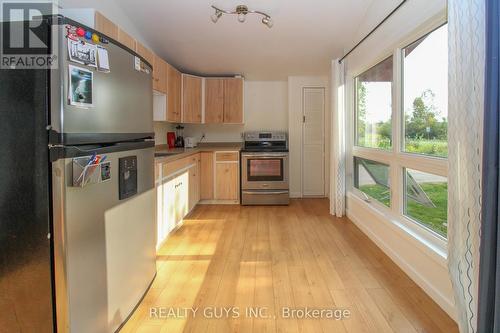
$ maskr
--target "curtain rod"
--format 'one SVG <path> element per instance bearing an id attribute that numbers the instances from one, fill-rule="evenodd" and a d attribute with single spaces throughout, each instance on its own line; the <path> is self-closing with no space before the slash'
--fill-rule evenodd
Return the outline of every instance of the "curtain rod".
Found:
<path id="1" fill-rule="evenodd" d="M 339 64 L 361 44 L 372 34 L 384 23 L 408 0 L 404 0 L 395 8 L 376 26 L 362 39 L 351 49 L 339 60 Z"/>

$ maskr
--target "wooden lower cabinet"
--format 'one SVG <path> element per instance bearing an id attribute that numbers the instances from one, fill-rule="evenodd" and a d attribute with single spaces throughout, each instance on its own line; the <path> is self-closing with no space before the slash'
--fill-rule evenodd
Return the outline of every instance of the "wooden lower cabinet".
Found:
<path id="1" fill-rule="evenodd" d="M 200 174 L 201 178 L 200 187 L 200 196 L 201 200 L 213 200 L 214 198 L 213 192 L 214 186 L 214 152 L 200 152 Z"/>
<path id="2" fill-rule="evenodd" d="M 199 153 L 186 158 L 166 163 L 157 163 L 156 170 L 157 218 L 157 248 L 163 243 L 168 236 L 183 220 L 186 216 L 196 205 L 199 201 L 200 186 L 199 161 Z"/>
<path id="3" fill-rule="evenodd" d="M 214 201 L 214 200 L 227 201 L 236 204 L 239 197 L 239 152 L 200 152 L 187 157 L 166 163 L 156 162 L 155 167 L 157 222 L 157 248 L 161 246 L 170 233 L 174 230 L 201 200 Z"/>
<path id="4" fill-rule="evenodd" d="M 188 170 L 189 178 L 189 212 L 193 209 L 200 200 L 200 161 L 199 154 L 196 154 L 195 157 L 196 159 L 194 165 Z"/>
<path id="5" fill-rule="evenodd" d="M 238 178 L 239 168 L 237 163 L 230 163 L 225 162 L 221 163 L 216 163 L 215 200 L 238 200 Z"/>

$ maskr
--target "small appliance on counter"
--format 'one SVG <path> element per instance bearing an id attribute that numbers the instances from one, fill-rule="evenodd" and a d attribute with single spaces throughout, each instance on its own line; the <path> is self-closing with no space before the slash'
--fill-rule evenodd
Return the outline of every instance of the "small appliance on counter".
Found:
<path id="1" fill-rule="evenodd" d="M 167 142 L 169 149 L 171 149 L 175 148 L 176 135 L 175 132 L 167 132 Z"/>
<path id="2" fill-rule="evenodd" d="M 187 148 L 195 148 L 197 146 L 197 142 L 195 137 L 186 137 L 184 140 L 184 146 Z"/>
<path id="3" fill-rule="evenodd" d="M 176 132 L 175 147 L 178 148 L 183 148 L 185 143 L 184 141 L 183 134 L 184 127 L 182 125 L 178 125 L 176 128 Z"/>
<path id="4" fill-rule="evenodd" d="M 248 132 L 244 134 L 244 147 L 241 151 L 241 205 L 289 205 L 289 174 L 288 151 L 288 141 L 286 132 Z"/>

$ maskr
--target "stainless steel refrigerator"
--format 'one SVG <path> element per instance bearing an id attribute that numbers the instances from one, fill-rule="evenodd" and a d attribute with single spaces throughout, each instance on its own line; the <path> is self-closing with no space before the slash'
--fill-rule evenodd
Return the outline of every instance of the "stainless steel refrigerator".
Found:
<path id="1" fill-rule="evenodd" d="M 152 115 L 152 65 L 131 50 L 99 32 L 63 17 L 58 16 L 44 19 L 47 40 L 58 43 L 58 69 L 0 69 L 0 270 L 0 330 L 46 332 L 114 332 L 121 326 L 145 294 L 156 274 L 155 261 L 154 139 Z"/>

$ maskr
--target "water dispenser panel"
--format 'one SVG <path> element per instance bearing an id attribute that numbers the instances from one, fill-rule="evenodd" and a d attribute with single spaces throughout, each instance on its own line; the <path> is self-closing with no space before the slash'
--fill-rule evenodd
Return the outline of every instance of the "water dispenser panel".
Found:
<path id="1" fill-rule="evenodd" d="M 128 157 L 124 157 L 119 159 L 119 199 L 121 200 L 126 199 L 133 196 L 137 193 L 137 156 L 130 156 Z"/>

